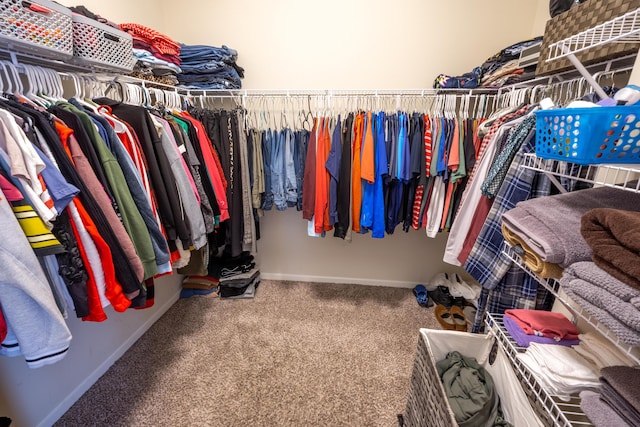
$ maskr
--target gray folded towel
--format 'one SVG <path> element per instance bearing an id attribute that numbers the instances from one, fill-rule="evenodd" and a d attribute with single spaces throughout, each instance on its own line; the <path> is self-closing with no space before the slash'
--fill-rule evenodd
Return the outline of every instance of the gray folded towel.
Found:
<path id="1" fill-rule="evenodd" d="M 614 317 L 606 310 L 600 308 L 594 305 L 588 300 L 583 298 L 579 295 L 572 291 L 567 289 L 566 294 L 586 311 L 599 321 L 598 322 L 608 329 L 614 334 L 623 342 L 634 347 L 640 345 L 640 334 L 639 332 L 628 327 Z"/>
<path id="2" fill-rule="evenodd" d="M 565 270 L 567 274 L 586 281 L 603 288 L 616 297 L 626 302 L 630 302 L 635 298 L 640 297 L 640 291 L 622 282 L 599 267 L 596 263 L 589 261 L 575 262 Z"/>
<path id="3" fill-rule="evenodd" d="M 618 366 L 612 366 L 610 367 L 606 367 L 601 370 L 601 382 L 607 383 L 621 396 L 631 405 L 636 412 L 640 413 L 640 368 L 636 367 Z"/>
<path id="4" fill-rule="evenodd" d="M 608 427 L 612 426 L 621 427 L 631 427 L 606 403 L 600 400 L 600 394 L 592 391 L 582 391 L 580 394 L 581 401 L 580 406 L 583 411 L 595 427 Z"/>
<path id="5" fill-rule="evenodd" d="M 640 310 L 630 303 L 631 298 L 640 296 L 640 291 L 626 285 L 607 273 L 592 262 L 579 262 L 568 267 L 564 272 L 560 282 L 564 291 L 573 296 L 578 296 L 584 300 L 589 301 L 589 304 L 606 311 L 615 319 L 640 335 Z"/>
<path id="6" fill-rule="evenodd" d="M 557 263 L 562 267 L 566 267 L 574 262 L 591 260 L 592 254 L 591 249 L 580 233 L 581 219 L 582 215 L 593 208 L 606 207 L 631 211 L 640 211 L 640 194 L 614 188 L 599 187 L 550 196 L 527 200 L 518 203 L 515 208 L 504 213 L 502 217 L 503 223 L 539 255 L 542 260 L 551 263 Z"/>

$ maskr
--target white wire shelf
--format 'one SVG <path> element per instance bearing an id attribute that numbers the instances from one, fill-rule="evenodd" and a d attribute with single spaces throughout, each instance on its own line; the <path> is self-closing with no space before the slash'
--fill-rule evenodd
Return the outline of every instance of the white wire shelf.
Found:
<path id="1" fill-rule="evenodd" d="M 640 180 L 637 179 L 640 172 L 640 165 L 619 166 L 615 165 L 593 165 L 583 166 L 555 160 L 549 160 L 540 158 L 533 154 L 525 154 L 524 161 L 522 167 L 533 170 L 545 173 L 559 189 L 565 188 L 557 178 L 561 178 L 571 181 L 579 181 L 593 184 L 601 186 L 613 187 L 634 192 L 640 192 Z"/>
<path id="2" fill-rule="evenodd" d="M 563 57 L 581 52 L 591 48 L 613 42 L 640 42 L 640 8 L 625 14 L 599 25 L 554 43 L 549 46 L 548 62 Z"/>
<path id="3" fill-rule="evenodd" d="M 526 349 L 518 345 L 505 330 L 503 322 L 503 315 L 487 313 L 485 320 L 489 333 L 496 337 L 497 341 L 509 358 L 513 367 L 527 394 L 534 409 L 546 425 L 550 425 L 566 427 L 587 426 L 593 425 L 580 408 L 580 398 L 574 395 L 570 397 L 569 401 L 563 400 L 549 392 L 541 385 L 527 367 L 517 357 L 518 353 L 523 353 Z"/>
<path id="4" fill-rule="evenodd" d="M 538 276 L 527 266 L 513 248 L 505 242 L 503 245 L 503 254 L 525 271 L 532 277 L 542 286 L 552 293 L 558 302 L 562 303 L 572 314 L 586 322 L 593 328 L 614 345 L 623 353 L 640 366 L 640 358 L 638 355 L 638 348 L 625 343 L 608 329 L 601 325 L 597 319 L 578 305 L 569 301 L 559 293 L 560 285 L 556 280 L 550 279 L 545 279 Z"/>

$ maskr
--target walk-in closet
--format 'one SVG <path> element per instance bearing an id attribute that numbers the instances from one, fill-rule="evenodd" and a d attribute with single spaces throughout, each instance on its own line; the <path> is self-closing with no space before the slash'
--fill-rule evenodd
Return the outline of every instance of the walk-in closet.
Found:
<path id="1" fill-rule="evenodd" d="M 605 0 L 369 1 L 202 1 L 0 0 L 0 427 L 97 426 L 563 426 L 640 426 L 640 238 L 640 1 Z"/>

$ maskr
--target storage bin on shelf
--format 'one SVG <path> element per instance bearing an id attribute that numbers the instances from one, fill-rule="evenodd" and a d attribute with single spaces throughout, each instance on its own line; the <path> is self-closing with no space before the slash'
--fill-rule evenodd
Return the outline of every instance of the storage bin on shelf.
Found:
<path id="1" fill-rule="evenodd" d="M 133 47 L 132 36 L 125 32 L 81 15 L 73 13 L 72 17 L 73 25 L 73 63 L 84 65 L 110 71 L 131 71 L 136 63 L 133 54 Z"/>
<path id="2" fill-rule="evenodd" d="M 426 329 L 421 329 L 411 380 L 409 394 L 403 419 L 405 427 L 453 427 L 458 425 L 445 393 L 444 387 L 436 369 L 436 362 L 445 358 L 450 351 L 458 351 L 468 357 L 474 357 L 493 378 L 495 390 L 500 399 L 500 403 L 505 419 L 515 426 L 532 427 L 540 427 L 544 425 L 530 404 L 514 371 L 507 356 L 492 336 L 467 333 Z"/>
<path id="3" fill-rule="evenodd" d="M 567 108 L 536 111 L 536 155 L 541 158 L 559 160 L 583 165 L 594 164 L 640 164 L 640 106 L 614 106 L 612 107 L 575 108 Z"/>
<path id="4" fill-rule="evenodd" d="M 71 58 L 73 53 L 72 20 L 70 10 L 56 3 L 46 0 L 29 1 L 17 0 L 0 0 L 0 46 L 7 48 L 12 51 L 27 53 L 52 59 L 67 60 Z"/>

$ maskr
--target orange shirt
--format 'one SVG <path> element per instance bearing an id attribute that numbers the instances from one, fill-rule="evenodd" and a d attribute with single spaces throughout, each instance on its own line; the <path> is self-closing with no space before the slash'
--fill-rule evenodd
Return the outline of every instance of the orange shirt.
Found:
<path id="1" fill-rule="evenodd" d="M 360 113 L 355 116 L 354 125 L 354 135 L 352 155 L 353 159 L 352 174 L 352 230 L 358 234 L 360 231 L 360 221 L 362 198 L 361 164 L 361 154 L 362 140 L 364 129 L 364 114 Z"/>
<path id="2" fill-rule="evenodd" d="M 329 222 L 328 204 L 330 176 L 326 168 L 326 163 L 330 148 L 330 137 L 328 127 L 329 119 L 325 118 L 321 118 L 318 130 L 316 160 L 316 186 L 314 216 L 314 231 L 317 233 L 330 230 L 332 228 Z"/>
<path id="3" fill-rule="evenodd" d="M 361 178 L 372 184 L 375 180 L 374 144 L 372 126 L 372 114 L 370 110 L 367 114 L 367 124 L 364 137 L 364 141 L 362 146 L 361 165 Z"/>

